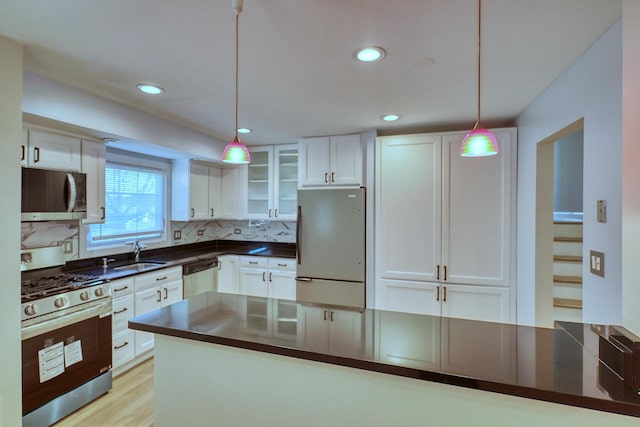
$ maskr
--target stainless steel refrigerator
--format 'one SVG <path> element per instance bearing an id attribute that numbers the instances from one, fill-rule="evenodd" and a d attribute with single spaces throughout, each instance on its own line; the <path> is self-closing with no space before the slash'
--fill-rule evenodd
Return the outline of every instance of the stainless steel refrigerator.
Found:
<path id="1" fill-rule="evenodd" d="M 297 243 L 297 283 L 296 296 L 298 302 L 324 304 L 365 308 L 365 233 L 366 221 L 365 200 L 366 192 L 364 188 L 345 189 L 298 190 Z"/>

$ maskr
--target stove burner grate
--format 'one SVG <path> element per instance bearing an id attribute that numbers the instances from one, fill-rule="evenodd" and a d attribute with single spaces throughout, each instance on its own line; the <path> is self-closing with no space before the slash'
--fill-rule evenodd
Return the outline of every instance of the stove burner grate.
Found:
<path id="1" fill-rule="evenodd" d="M 61 273 L 49 276 L 32 279 L 24 280 L 21 286 L 21 296 L 24 303 L 27 300 L 33 300 L 91 285 L 101 281 L 99 276 L 84 274 Z"/>

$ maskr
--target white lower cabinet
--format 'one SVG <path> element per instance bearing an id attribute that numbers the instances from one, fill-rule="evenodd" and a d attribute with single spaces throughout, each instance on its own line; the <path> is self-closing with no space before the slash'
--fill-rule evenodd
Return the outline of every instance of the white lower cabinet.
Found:
<path id="1" fill-rule="evenodd" d="M 296 268 L 295 259 L 245 256 L 241 256 L 239 273 L 240 275 L 240 294 L 254 296 L 294 300 L 296 299 L 296 284 L 295 280 Z"/>
<path id="2" fill-rule="evenodd" d="M 510 288 L 499 287 L 447 284 L 412 281 L 380 279 L 378 289 L 382 294 L 378 300 L 382 302 L 379 308 L 383 310 L 397 311 L 421 314 L 506 323 L 510 322 Z"/>
<path id="3" fill-rule="evenodd" d="M 304 305 L 299 307 L 297 329 L 298 345 L 306 350 L 345 356 L 358 356 L 363 350 L 363 333 L 362 329 L 363 321 L 361 312 L 334 308 Z"/>
<path id="4" fill-rule="evenodd" d="M 174 303 L 183 299 L 182 266 L 163 269 L 135 276 L 134 279 L 135 299 L 134 303 L 135 307 L 135 315 L 137 316 Z M 135 355 L 137 357 L 146 353 L 153 349 L 154 343 L 154 334 L 140 331 L 135 331 Z"/>
<path id="5" fill-rule="evenodd" d="M 110 282 L 111 292 L 113 298 L 112 303 L 112 366 L 115 370 L 134 359 L 135 355 L 134 331 L 128 329 L 128 322 L 134 315 L 134 278 L 126 278 Z"/>
<path id="6" fill-rule="evenodd" d="M 218 257 L 219 267 L 217 274 L 217 280 L 216 280 L 218 292 L 236 294 L 240 294 L 239 275 L 239 263 L 240 257 L 237 255 L 223 255 Z"/>

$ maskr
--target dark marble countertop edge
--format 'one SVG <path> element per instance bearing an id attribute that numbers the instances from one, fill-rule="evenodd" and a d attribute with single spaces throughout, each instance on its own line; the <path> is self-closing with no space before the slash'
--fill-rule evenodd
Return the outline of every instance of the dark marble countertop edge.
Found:
<path id="1" fill-rule="evenodd" d="M 142 251 L 139 262 L 158 262 L 163 264 L 141 271 L 118 271 L 113 268 L 132 263 L 131 252 L 107 257 L 113 259 L 106 270 L 99 265 L 103 257 L 93 258 L 68 262 L 65 266 L 46 269 L 46 271 L 38 270 L 23 273 L 23 278 L 60 272 L 78 273 L 95 275 L 106 281 L 111 281 L 166 268 L 202 261 L 225 255 L 252 256 L 284 258 L 296 259 L 296 245 L 291 243 L 244 241 L 221 241 L 217 240 Z"/>
<path id="2" fill-rule="evenodd" d="M 444 372 L 438 372 L 371 361 L 308 351 L 288 347 L 218 336 L 179 329 L 154 325 L 129 320 L 129 328 L 142 331 L 174 337 L 278 355 L 358 369 L 408 378 L 445 384 L 478 390 L 572 406 L 635 417 L 640 417 L 640 406 L 618 401 L 605 400 L 592 397 L 559 392 L 456 375 Z"/>

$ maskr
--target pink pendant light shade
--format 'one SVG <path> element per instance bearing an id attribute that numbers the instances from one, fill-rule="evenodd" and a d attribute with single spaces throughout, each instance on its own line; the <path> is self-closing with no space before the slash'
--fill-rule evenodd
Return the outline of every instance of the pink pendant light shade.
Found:
<path id="1" fill-rule="evenodd" d="M 476 125 L 473 130 L 469 132 L 461 142 L 459 152 L 460 156 L 467 157 L 477 157 L 497 155 L 499 150 L 498 142 L 494 134 L 488 130 L 483 128 L 477 124 Z"/>
<path id="2" fill-rule="evenodd" d="M 251 162 L 250 154 L 246 146 L 240 142 L 237 135 L 232 142 L 226 145 L 222 156 L 223 162 L 229 163 L 240 164 L 247 164 Z"/>

